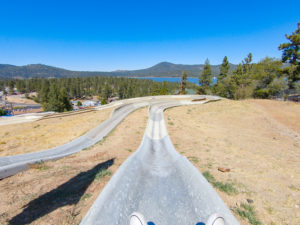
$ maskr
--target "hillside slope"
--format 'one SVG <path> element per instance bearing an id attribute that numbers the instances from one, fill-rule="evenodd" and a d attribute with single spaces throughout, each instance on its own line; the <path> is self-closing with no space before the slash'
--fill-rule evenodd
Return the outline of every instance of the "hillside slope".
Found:
<path id="1" fill-rule="evenodd" d="M 199 76 L 202 71 L 204 66 L 203 64 L 195 65 L 191 65 L 175 64 L 167 62 L 162 62 L 150 67 L 145 69 L 135 70 L 121 70 L 109 72 L 93 71 L 73 71 L 46 65 L 40 64 L 33 64 L 22 66 L 17 66 L 6 64 L 0 64 L 0 79 L 17 78 L 30 78 L 34 77 L 47 78 L 56 77 L 54 78 L 71 77 L 98 76 L 117 76 L 140 77 L 145 77 L 149 76 L 158 77 L 172 77 L 181 76 L 182 72 L 185 70 L 189 72 L 189 76 Z M 214 75 L 217 75 L 219 72 L 219 65 L 212 65 L 212 70 Z M 232 64 L 230 69 L 233 69 L 237 66 Z"/>
<path id="2" fill-rule="evenodd" d="M 223 100 L 218 102 L 206 104 L 201 106 L 187 106 L 169 109 L 165 113 L 165 119 L 167 123 L 169 135 L 178 152 L 187 157 L 195 166 L 198 170 L 209 175 L 218 193 L 228 206 L 234 210 L 244 210 L 242 205 L 246 204 L 253 208 L 262 224 L 287 224 L 294 225 L 299 224 L 300 174 L 299 164 L 300 146 L 300 105 L 296 103 L 270 100 L 247 100 L 239 101 Z M 242 225 L 259 224 L 261 223 L 249 223 L 246 217 L 240 217 L 236 214 Z M 229 168 L 230 172 L 219 172 L 218 167 Z"/>

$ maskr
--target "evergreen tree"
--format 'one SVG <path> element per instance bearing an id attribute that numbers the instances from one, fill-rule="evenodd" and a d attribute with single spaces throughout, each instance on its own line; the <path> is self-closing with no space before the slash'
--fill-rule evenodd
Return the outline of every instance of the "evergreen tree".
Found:
<path id="1" fill-rule="evenodd" d="M 288 62 L 291 64 L 290 68 L 285 68 L 283 71 L 284 74 L 287 75 L 288 80 L 288 84 L 291 90 L 292 89 L 294 88 L 296 82 L 300 80 L 300 23 L 298 23 L 298 27 L 297 30 L 290 35 L 285 35 L 289 42 L 287 43 L 280 44 L 279 49 L 283 51 L 282 57 L 282 61 L 284 62 Z"/>
<path id="2" fill-rule="evenodd" d="M 121 83 L 119 87 L 118 94 L 120 99 L 122 99 L 126 98 L 126 87 L 124 83 Z"/>
<path id="3" fill-rule="evenodd" d="M 44 110 L 46 111 L 50 111 L 61 112 L 60 107 L 60 105 L 58 99 L 58 91 L 56 86 L 55 83 L 51 83 L 49 90 L 48 98 L 46 102 L 44 103 L 45 105 Z"/>
<path id="4" fill-rule="evenodd" d="M 44 79 L 43 78 L 41 90 L 39 92 L 38 96 L 39 100 L 41 103 L 43 107 L 44 108 L 45 108 L 43 104 L 47 104 L 48 100 L 49 88 L 49 84 L 48 80 Z"/>
<path id="5" fill-rule="evenodd" d="M 253 56 L 252 58 L 252 53 L 249 53 L 242 63 L 243 73 L 243 74 L 248 75 L 249 75 L 250 71 L 251 73 L 252 67 L 253 65 L 251 64 L 252 60 Z"/>
<path id="6" fill-rule="evenodd" d="M 287 86 L 282 83 L 285 80 L 281 79 L 281 72 L 282 62 L 268 57 L 265 58 L 258 63 L 253 65 L 252 75 L 251 76 L 251 80 L 255 81 L 254 84 L 254 96 L 252 97 L 261 98 L 267 98 L 271 96 L 278 95 L 278 94 L 283 92 L 282 88 L 284 88 Z"/>
<path id="7" fill-rule="evenodd" d="M 188 73 L 187 71 L 184 71 L 181 78 L 180 89 L 181 94 L 186 94 L 187 79 Z"/>
<path id="8" fill-rule="evenodd" d="M 107 98 L 111 97 L 112 91 L 111 87 L 107 84 L 106 84 L 103 90 L 102 97 L 106 99 L 109 99 Z"/>
<path id="9" fill-rule="evenodd" d="M 229 73 L 230 65 L 228 61 L 227 56 L 225 56 L 222 63 L 220 67 L 220 71 L 217 82 L 213 87 L 213 93 L 218 95 L 222 97 L 229 97 L 227 96 L 228 94 L 226 88 L 227 78 Z"/>
<path id="10" fill-rule="evenodd" d="M 65 87 L 61 87 L 59 93 L 58 98 L 58 102 L 59 106 L 58 111 L 59 112 L 69 111 L 72 110 L 72 105 L 69 99 L 66 88 Z"/>
<path id="11" fill-rule="evenodd" d="M 280 44 L 279 49 L 283 51 L 282 60 L 284 62 L 288 62 L 292 64 L 293 65 L 300 65 L 300 23 L 298 23 L 297 26 L 298 26 L 297 30 L 290 35 L 285 35 L 286 37 L 289 41 L 289 43 L 286 43 Z"/>
<path id="12" fill-rule="evenodd" d="M 250 79 L 249 78 L 248 73 L 245 73 L 246 69 L 245 71 L 244 63 L 243 65 L 239 64 L 230 77 L 228 84 L 227 89 L 228 92 L 230 97 L 237 100 L 240 99 L 244 99 L 248 98 L 252 96 L 253 92 L 252 80 Z"/>
<path id="13" fill-rule="evenodd" d="M 168 93 L 167 89 L 166 85 L 167 87 L 166 81 L 164 81 L 160 91 L 160 95 L 167 95 Z"/>
<path id="14" fill-rule="evenodd" d="M 208 59 L 206 59 L 203 71 L 199 78 L 199 85 L 200 85 L 199 89 L 200 93 L 204 94 L 208 93 L 208 89 L 209 89 L 212 82 L 212 69 L 211 67 Z"/>
<path id="15" fill-rule="evenodd" d="M 9 80 L 8 85 L 9 89 L 9 93 L 12 94 L 14 93 L 14 88 L 15 84 L 14 80 Z"/>
<path id="16" fill-rule="evenodd" d="M 222 80 L 227 77 L 229 72 L 230 66 L 230 65 L 228 61 L 227 56 L 225 56 L 222 63 L 220 67 L 220 72 L 218 78 L 218 82 L 222 83 Z"/>

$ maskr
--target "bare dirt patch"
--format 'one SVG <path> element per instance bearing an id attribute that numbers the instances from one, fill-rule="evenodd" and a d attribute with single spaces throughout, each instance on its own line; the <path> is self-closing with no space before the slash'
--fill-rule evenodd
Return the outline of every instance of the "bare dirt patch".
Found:
<path id="1" fill-rule="evenodd" d="M 105 120 L 110 116 L 112 109 L 106 109 L 99 111 L 94 111 L 76 115 L 72 115 L 61 118 L 54 118 L 26 123 L 1 126 L 0 133 L 0 156 L 4 156 L 28 153 L 51 148 L 68 142 L 82 135 Z"/>
<path id="2" fill-rule="evenodd" d="M 97 198 L 103 188 L 118 168 L 138 147 L 141 141 L 147 122 L 147 109 L 143 108 L 134 112 L 130 115 L 108 136 L 94 146 L 71 156 L 55 161 L 47 162 L 36 165 L 31 165 L 31 169 L 0 181 L 0 197 L 1 201 L 0 214 L 0 224 L 79 224 L 81 220 Z"/>
<path id="3" fill-rule="evenodd" d="M 259 221 L 263 224 L 284 224 L 295 225 L 300 224 L 300 135 L 300 104 L 263 100 L 255 100 L 237 101 L 224 100 L 201 105 L 188 106 L 170 109 L 165 112 L 165 117 L 170 137 L 178 152 L 187 157 L 200 171 L 206 175 L 224 201 L 236 214 L 242 224 L 250 224 L 248 218 L 237 215 L 242 211 L 252 212 L 253 207 Z M 231 172 L 224 172 L 218 171 L 218 167 L 229 168 Z M 253 219 L 252 224 L 261 224 Z"/>
<path id="4" fill-rule="evenodd" d="M 33 100 L 25 98 L 26 97 L 22 97 L 19 95 L 9 95 L 11 96 L 6 96 L 6 100 L 9 102 L 15 103 L 26 104 L 39 104 L 37 103 Z"/>
<path id="5" fill-rule="evenodd" d="M 292 102 L 286 101 L 285 102 L 268 100 L 249 100 L 251 103 L 261 107 L 268 115 L 284 125 L 292 129 L 298 133 L 300 133 L 300 123 L 299 119 L 300 115 L 300 104 Z"/>

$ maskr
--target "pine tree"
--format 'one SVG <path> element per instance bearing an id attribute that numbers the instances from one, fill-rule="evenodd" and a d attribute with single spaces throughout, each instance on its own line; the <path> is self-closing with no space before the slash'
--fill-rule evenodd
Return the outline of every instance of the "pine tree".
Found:
<path id="1" fill-rule="evenodd" d="M 287 74 L 289 88 L 292 89 L 295 87 L 295 83 L 300 80 L 300 22 L 296 25 L 298 26 L 297 30 L 290 35 L 285 34 L 286 38 L 290 41 L 287 43 L 280 44 L 279 49 L 283 51 L 282 58 L 282 62 L 288 62 L 291 64 L 290 68 L 285 68 L 283 71 L 286 76 Z"/>
<path id="2" fill-rule="evenodd" d="M 300 23 L 298 23 L 297 26 L 298 26 L 297 30 L 290 35 L 285 35 L 286 37 L 289 41 L 289 43 L 285 43 L 281 44 L 280 43 L 279 50 L 283 50 L 282 61 L 291 63 L 293 65 L 300 65 Z"/>
<path id="3" fill-rule="evenodd" d="M 58 109 L 59 112 L 69 111 L 72 110 L 72 105 L 69 99 L 66 88 L 64 87 L 62 87 L 59 92 L 58 99 L 59 108 Z"/>
<path id="4" fill-rule="evenodd" d="M 51 83 L 48 96 L 48 99 L 45 106 L 44 110 L 49 111 L 61 112 L 60 111 L 60 105 L 58 99 L 58 91 L 56 86 L 55 83 Z"/>
<path id="5" fill-rule="evenodd" d="M 186 90 L 187 80 L 188 72 L 186 71 L 184 71 L 181 78 L 180 89 L 181 94 L 186 94 Z"/>
<path id="6" fill-rule="evenodd" d="M 162 87 L 160 91 L 160 95 L 167 95 L 168 93 L 167 89 L 166 85 L 167 87 L 166 81 L 164 81 Z"/>
<path id="7" fill-rule="evenodd" d="M 206 94 L 208 91 L 212 82 L 212 69 L 211 67 L 208 59 L 206 59 L 203 71 L 199 78 L 199 85 L 200 85 L 199 89 L 200 93 Z"/>
<path id="8" fill-rule="evenodd" d="M 48 102 L 49 86 L 49 84 L 47 80 L 43 80 L 42 82 L 42 86 L 38 96 L 39 100 L 42 104 Z"/>
<path id="9" fill-rule="evenodd" d="M 253 93 L 252 81 L 249 76 L 250 71 L 247 70 L 251 67 L 246 67 L 247 69 L 245 70 L 245 65 L 249 65 L 248 63 L 242 64 L 244 65 L 239 64 L 230 77 L 229 82 L 228 89 L 227 89 L 229 93 L 231 98 L 236 99 L 243 99 L 251 97 Z M 248 71 L 247 74 L 245 71 Z"/>
<path id="10" fill-rule="evenodd" d="M 250 71 L 251 72 L 253 65 L 251 64 L 252 60 L 252 53 L 249 53 L 245 59 L 244 59 L 242 63 L 243 71 L 243 72 L 245 75 L 249 75 Z"/>
<path id="11" fill-rule="evenodd" d="M 111 98 L 112 91 L 111 87 L 107 84 L 106 84 L 103 90 L 102 95 L 103 98 L 108 99 L 110 96 Z"/>
<path id="12" fill-rule="evenodd" d="M 8 85 L 9 89 L 9 93 L 12 94 L 14 93 L 15 82 L 13 80 L 9 80 Z"/>
<path id="13" fill-rule="evenodd" d="M 222 82 L 223 79 L 227 77 L 229 72 L 230 66 L 229 62 L 228 61 L 227 56 L 225 56 L 222 63 L 220 67 L 220 73 L 218 77 L 218 82 Z"/>

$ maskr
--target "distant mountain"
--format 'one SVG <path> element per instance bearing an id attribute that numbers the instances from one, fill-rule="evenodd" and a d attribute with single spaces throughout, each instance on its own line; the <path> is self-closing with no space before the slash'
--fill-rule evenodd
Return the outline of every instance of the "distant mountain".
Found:
<path id="1" fill-rule="evenodd" d="M 167 62 L 161 62 L 149 68 L 145 69 L 138 70 L 128 71 L 129 76 L 155 76 L 162 77 L 166 76 L 175 77 L 181 76 L 183 71 L 185 71 L 185 70 L 189 72 L 189 76 L 199 76 L 204 68 L 204 64 L 189 65 L 179 64 L 175 64 Z M 212 70 L 214 75 L 220 74 L 219 73 L 219 66 L 221 65 L 212 65 Z M 230 69 L 233 69 L 237 66 L 232 64 Z"/>
<path id="2" fill-rule="evenodd" d="M 189 72 L 189 76 L 199 76 L 202 71 L 204 66 L 203 64 L 195 65 L 191 65 L 175 64 L 167 62 L 161 62 L 149 68 L 137 70 L 119 70 L 110 72 L 92 71 L 73 71 L 41 64 L 33 64 L 22 66 L 17 66 L 6 64 L 0 64 L 0 79 L 15 78 L 30 78 L 34 77 L 49 78 L 54 77 L 56 78 L 69 77 L 100 76 L 113 76 L 136 77 L 176 77 L 181 76 L 182 72 L 185 70 Z M 213 74 L 216 75 L 219 73 L 219 65 L 212 65 Z M 235 69 L 236 65 L 231 64 L 231 69 Z"/>

